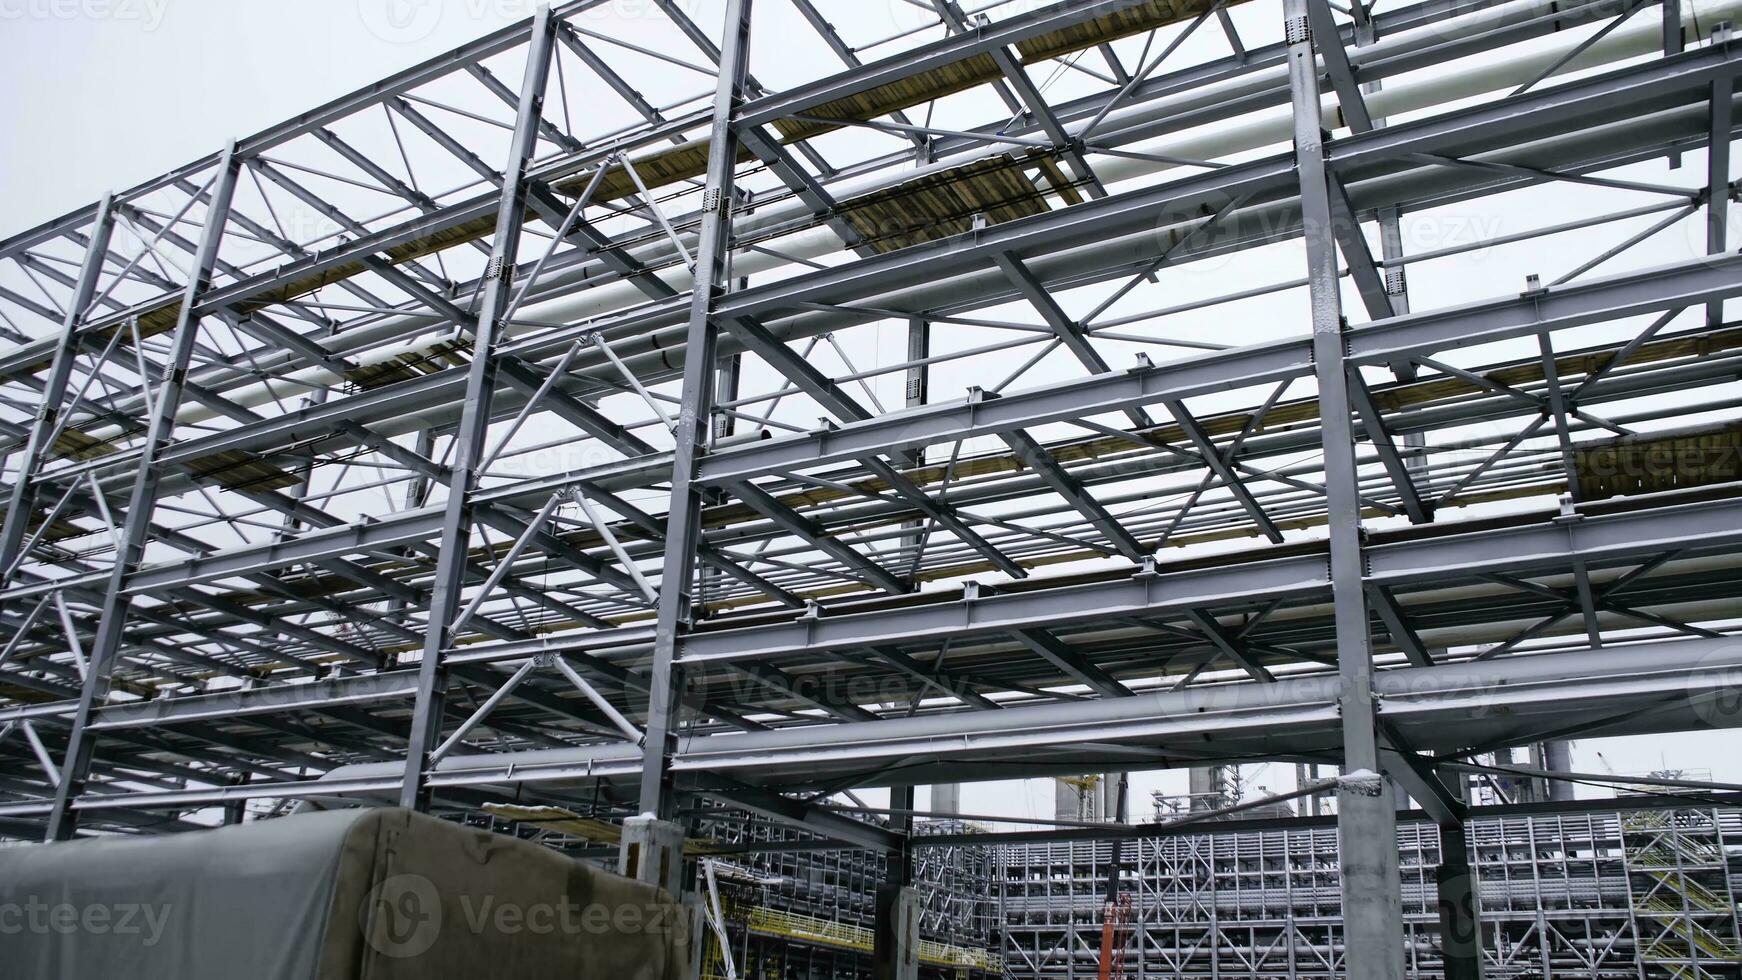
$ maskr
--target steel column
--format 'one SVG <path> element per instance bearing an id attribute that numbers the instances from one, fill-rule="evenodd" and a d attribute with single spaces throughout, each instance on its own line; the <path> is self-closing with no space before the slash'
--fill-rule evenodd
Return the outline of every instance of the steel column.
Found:
<path id="1" fill-rule="evenodd" d="M 48 442 L 57 428 L 72 371 L 82 345 L 81 330 L 107 255 L 115 220 L 113 198 L 106 193 L 99 203 L 87 250 L 72 297 L 68 304 L 52 366 L 41 394 L 42 403 L 20 459 L 16 481 L 7 500 L 3 526 L 0 530 L 0 586 L 9 579 L 14 562 L 21 558 L 20 550 L 35 502 L 34 476 L 54 449 Z"/>
<path id="2" fill-rule="evenodd" d="M 94 737 L 87 727 L 119 657 L 132 596 L 126 590 L 127 579 L 143 561 L 161 474 L 159 455 L 174 433 L 176 412 L 183 398 L 185 376 L 198 339 L 200 319 L 194 308 L 210 284 L 242 161 L 231 141 L 221 152 L 197 251 L 182 296 L 161 385 L 141 448 L 115 562 L 108 577 L 99 624 L 92 646 L 53 803 L 48 817 L 46 839 L 68 840 L 76 833 L 77 815 L 70 804 L 81 794 L 93 760 Z"/>
<path id="3" fill-rule="evenodd" d="M 714 315 L 716 299 L 729 290 L 730 234 L 738 140 L 733 118 L 744 97 L 748 68 L 752 0 L 728 0 L 714 101 L 702 220 L 696 254 L 695 280 L 689 309 L 681 409 L 676 425 L 665 553 L 657 614 L 639 798 L 642 812 L 668 818 L 677 802 L 668 767 L 676 748 L 676 733 L 685 683 L 684 668 L 675 662 L 680 639 L 693 617 L 692 583 L 701 536 L 701 513 L 705 503 L 704 487 L 695 480 L 698 464 L 704 452 L 715 392 L 715 358 L 719 327 Z"/>
<path id="4" fill-rule="evenodd" d="M 1372 654 L 1363 582 L 1360 511 L 1348 372 L 1356 369 L 1346 361 L 1334 230 L 1321 127 L 1319 79 L 1306 0 L 1284 0 L 1289 73 L 1294 111 L 1294 134 L 1311 303 L 1314 365 L 1319 391 L 1337 651 L 1344 776 L 1338 787 L 1339 857 L 1347 949 L 1344 974 L 1352 980 L 1399 980 L 1404 972 L 1401 897 L 1394 812 L 1379 761 L 1372 682 Z M 1351 778 L 1370 773 L 1372 780 Z"/>
<path id="5" fill-rule="evenodd" d="M 555 36 L 549 8 L 542 6 L 533 18 L 509 159 L 502 175 L 500 201 L 481 305 L 473 330 L 473 352 L 468 371 L 463 415 L 455 439 L 429 616 L 418 673 L 418 693 L 409 736 L 405 771 L 399 795 L 400 805 L 421 809 L 428 806 L 428 793 L 423 774 L 439 738 L 447 677 L 442 655 L 452 640 L 469 562 L 472 492 L 478 485 L 490 418 L 490 402 L 496 386 L 495 347 L 513 291 L 513 274 L 530 188 L 526 175 L 537 149 L 537 138 Z"/>

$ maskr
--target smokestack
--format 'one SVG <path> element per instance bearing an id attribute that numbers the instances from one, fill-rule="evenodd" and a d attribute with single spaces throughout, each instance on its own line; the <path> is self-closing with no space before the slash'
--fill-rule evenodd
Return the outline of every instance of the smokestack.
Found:
<path id="1" fill-rule="evenodd" d="M 1093 774 L 1073 777 L 1060 777 L 1055 780 L 1055 819 L 1064 822 L 1099 821 L 1102 813 L 1100 795 L 1101 777 Z"/>
<path id="2" fill-rule="evenodd" d="M 1572 742 L 1565 740 L 1551 740 L 1543 742 L 1543 769 L 1556 772 L 1571 772 L 1573 768 L 1571 753 Z M 1547 780 L 1547 798 L 1553 801 L 1570 801 L 1574 799 L 1574 786 L 1569 780 Z"/>
<path id="3" fill-rule="evenodd" d="M 959 783 L 933 784 L 930 791 L 929 809 L 935 813 L 942 814 L 959 814 L 961 810 L 960 795 L 961 787 Z"/>
<path id="4" fill-rule="evenodd" d="M 1189 768 L 1188 776 L 1188 791 L 1190 795 L 1190 809 L 1195 812 L 1219 809 L 1227 803 L 1228 785 L 1228 776 L 1227 767 L 1219 766 Z"/>

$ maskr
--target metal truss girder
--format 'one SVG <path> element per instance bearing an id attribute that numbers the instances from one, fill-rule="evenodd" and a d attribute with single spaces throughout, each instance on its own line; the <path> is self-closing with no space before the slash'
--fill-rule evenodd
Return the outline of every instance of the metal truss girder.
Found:
<path id="1" fill-rule="evenodd" d="M 1329 673 L 1316 676 L 1142 693 L 1137 696 L 909 717 L 827 727 L 825 739 L 816 726 L 694 739 L 672 764 L 675 771 L 695 779 L 779 779 L 787 786 L 811 785 L 901 761 L 915 782 L 988 779 L 984 759 L 998 758 L 997 778 L 1077 772 L 1131 763 L 1118 745 L 1160 746 L 1156 765 L 1190 765 L 1253 753 L 1283 758 L 1306 757 L 1337 745 L 1339 680 Z M 1725 672 L 1742 663 L 1742 652 L 1724 640 L 1686 639 L 1498 661 L 1377 672 L 1373 681 L 1381 718 L 1423 751 L 1462 747 L 1479 741 L 1524 742 L 1540 731 L 1579 722 L 1603 733 L 1663 731 L 1737 723 L 1735 714 L 1713 717 L 1708 707 L 1725 692 Z M 634 754 L 609 746 L 569 750 L 446 757 L 431 780 L 449 785 L 558 782 L 630 777 L 639 764 Z"/>
<path id="2" fill-rule="evenodd" d="M 934 244 L 911 247 L 736 293 L 721 304 L 723 317 L 761 319 L 811 303 L 846 303 L 899 286 L 940 279 L 982 267 L 997 253 L 1042 254 L 1154 227 L 1161 215 L 1196 216 L 1206 203 L 1242 199 L 1259 202 L 1292 194 L 1296 185 L 1292 154 L 1284 154 L 993 226 Z M 1473 146 L 1498 147 L 1632 111 L 1649 111 L 1679 105 L 1701 98 L 1713 77 L 1742 69 L 1742 52 L 1707 48 L 1669 60 L 1649 62 L 1548 90 L 1352 136 L 1327 144 L 1327 161 L 1344 180 L 1368 179 L 1413 155 Z"/>
<path id="3" fill-rule="evenodd" d="M 1276 681 L 1274 675 L 1257 661 L 1250 650 L 1246 649 L 1240 641 L 1228 633 L 1215 618 L 1197 609 L 1186 609 L 1185 614 L 1193 624 L 1220 652 L 1231 660 L 1254 680 L 1267 683 Z"/>
<path id="4" fill-rule="evenodd" d="M 303 684 L 282 684 L 190 697 L 110 704 L 99 708 L 89 726 L 95 731 L 183 724 L 189 722 L 247 717 L 254 715 L 320 710 L 342 705 L 369 705 L 416 696 L 416 673 L 412 671 L 392 671 L 380 673 L 322 679 Z"/>
<path id="5" fill-rule="evenodd" d="M 1170 413 L 1199 453 L 1204 463 L 1217 477 L 1256 524 L 1273 543 L 1281 543 L 1283 539 L 1281 531 L 1257 502 L 1241 478 L 1223 457 L 1222 453 L 1202 426 L 1181 401 L 1172 398 L 1165 403 Z"/>
<path id="6" fill-rule="evenodd" d="M 1370 391 L 1358 369 L 1350 369 L 1346 373 L 1350 399 L 1362 421 L 1362 425 L 1389 478 L 1401 498 L 1404 510 L 1412 523 L 1421 524 L 1431 520 L 1433 510 L 1420 496 L 1409 467 L 1399 450 L 1386 424 L 1385 417 L 1375 404 Z"/>
<path id="7" fill-rule="evenodd" d="M 872 453 L 921 447 L 1056 421 L 1302 377 L 1312 373 L 1311 341 L 1302 337 L 1185 358 L 1169 363 L 1082 379 L 1065 379 L 1038 389 L 972 402 L 941 403 L 891 414 L 828 431 L 721 450 L 703 462 L 700 479 L 713 483 L 799 466 L 842 461 Z M 1344 335 L 1351 364 L 1386 364 L 1414 353 L 1477 345 L 1703 303 L 1711 299 L 1742 294 L 1742 256 L 1728 255 L 1563 286 L 1537 293 L 1494 299 L 1350 328 Z"/>
<path id="8" fill-rule="evenodd" d="M 1120 553 L 1134 561 L 1143 561 L 1151 553 L 1108 511 L 1028 433 L 1020 429 L 1011 429 L 997 434 L 1037 476 L 1107 538 Z"/>
<path id="9" fill-rule="evenodd" d="M 1130 763 L 1119 745 L 1163 745 L 1156 764 L 1192 765 L 1261 752 L 1280 757 L 1308 756 L 1335 743 L 1337 679 L 1329 674 L 1262 684 L 1254 682 L 990 711 L 949 713 L 831 726 L 825 740 L 815 727 L 694 738 L 673 763 L 675 773 L 703 785 L 773 777 L 792 787 L 904 761 L 909 778 L 924 782 L 987 779 L 986 757 L 1023 762 L 998 766 L 997 778 L 1079 772 Z M 1424 752 L 1485 741 L 1524 743 L 1542 731 L 1582 722 L 1593 732 L 1616 734 L 1670 731 L 1737 723 L 1736 716 L 1708 709 L 1727 694 L 1726 673 L 1742 667 L 1742 654 L 1728 640 L 1686 639 L 1487 662 L 1379 672 L 1374 679 L 1383 721 Z M 578 748 L 444 757 L 430 776 L 431 784 L 447 787 L 633 780 L 640 770 L 640 752 L 620 743 Z M 334 778 L 162 793 L 146 792 L 87 796 L 74 803 L 79 810 L 188 807 L 225 799 L 390 793 L 398 786 L 398 763 L 351 766 Z M 0 804 L 0 817 L 42 812 L 44 804 Z M 1191 754 L 1166 755 L 1174 745 L 1194 748 Z"/>
<path id="10" fill-rule="evenodd" d="M 362 109 L 378 104 L 451 72 L 468 61 L 488 58 L 524 43 L 530 35 L 530 20 L 508 26 L 443 54 L 344 95 L 313 110 L 264 129 L 237 142 L 237 153 L 244 157 L 260 155 L 317 127 L 331 125 Z M 87 224 L 95 212 L 86 207 L 6 240 L 1 255 L 37 245 Z M 122 199 L 133 199 L 209 170 L 219 161 L 219 154 L 212 153 L 115 195 Z M 571 0 L 554 11 L 560 17 L 595 6 L 601 0 Z"/>
<path id="11" fill-rule="evenodd" d="M 861 576 L 870 584 L 891 593 L 900 594 L 910 591 L 910 585 L 851 547 L 833 538 L 819 524 L 794 510 L 754 484 L 744 482 L 730 485 L 729 489 L 747 505 L 784 530 L 844 564 L 856 576 Z"/>
<path id="12" fill-rule="evenodd" d="M 901 497 L 1013 578 L 1025 578 L 1028 574 L 1027 570 L 999 550 L 969 526 L 945 503 L 935 500 L 919 486 L 880 457 L 868 456 L 859 460 L 869 473 L 882 480 Z"/>
<path id="13" fill-rule="evenodd" d="M 1117 8 L 1124 0 L 1094 0 L 1081 4 L 1059 5 L 1005 19 L 984 28 L 958 34 L 779 93 L 752 100 L 743 107 L 737 118 L 741 125 L 763 125 L 799 114 L 824 103 L 862 93 L 927 70 L 943 67 L 978 54 L 986 54 L 1029 38 L 1078 24 Z"/>
<path id="14" fill-rule="evenodd" d="M 1374 137 L 1388 136 L 1407 127 L 1397 127 L 1397 128 L 1380 132 L 1381 133 L 1369 134 Z M 1085 207 L 1098 206 L 1107 202 L 1089 202 L 1091 203 L 1080 206 L 1076 208 L 1068 209 L 1068 212 L 1076 212 Z M 986 234 L 995 233 L 1010 226 L 999 226 L 999 228 L 990 229 Z M 425 380 L 422 384 L 433 386 L 439 385 L 442 382 Z M 407 382 L 406 385 L 417 385 L 421 382 Z M 1107 199 L 1111 201 L 1123 200 L 1124 195 L 1121 198 Z M 1013 222 L 1012 225 L 1025 224 L 1022 222 Z M 364 393 L 365 396 L 374 395 L 378 393 Z M 918 250 L 903 250 L 906 251 L 925 251 L 922 249 Z M 432 378 L 441 378 L 442 376 L 432 376 Z M 1555 291 L 1551 291 L 1550 295 L 1553 295 Z M 1408 318 L 1399 318 L 1400 321 Z M 335 403 L 339 405 L 344 403 Z M 1067 212 L 1059 212 L 1062 214 Z"/>
<path id="15" fill-rule="evenodd" d="M 1433 763 L 1416 753 L 1403 738 L 1391 730 L 1391 726 L 1382 724 L 1380 728 L 1384 744 L 1380 751 L 1386 774 L 1395 781 L 1441 826 L 1458 826 L 1469 816 L 1469 807 L 1447 787 Z"/>
<path id="16" fill-rule="evenodd" d="M 694 662 L 793 655 L 807 650 L 867 648 L 894 642 L 921 642 L 1113 618 L 1323 596 L 1330 583 L 1322 553 L 1249 562 L 1169 574 L 1146 575 L 1041 591 L 1021 591 L 877 612 L 831 615 L 745 629 L 711 631 L 688 638 L 683 658 Z M 1681 548 L 1722 547 L 1742 542 L 1742 501 L 1726 500 L 1584 519 L 1569 526 L 1549 522 L 1368 546 L 1363 552 L 1369 566 L 1366 581 L 1382 586 L 1440 582 L 1502 566 L 1517 570 L 1566 569 L 1575 558 L 1593 563 Z"/>
<path id="17" fill-rule="evenodd" d="M 1096 691 L 1104 697 L 1133 697 L 1131 690 L 1042 627 L 1031 627 L 1010 631 L 1026 647 L 1072 678 Z"/>
<path id="18" fill-rule="evenodd" d="M 885 853 L 899 852 L 906 844 L 903 836 L 865 822 L 848 818 L 772 791 L 744 785 L 721 789 L 710 790 L 702 794 L 712 799 L 815 832 L 827 837 Z"/>

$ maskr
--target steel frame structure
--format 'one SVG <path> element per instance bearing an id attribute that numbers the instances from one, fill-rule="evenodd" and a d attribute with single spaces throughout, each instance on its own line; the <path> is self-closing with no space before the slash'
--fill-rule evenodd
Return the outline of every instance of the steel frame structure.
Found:
<path id="1" fill-rule="evenodd" d="M 1468 860 L 1479 877 L 1484 976 L 1639 977 L 1718 977 L 1735 970 L 1737 940 L 1734 838 L 1742 829 L 1737 811 L 1689 804 L 1660 810 L 1595 810 L 1471 819 L 1467 835 Z M 1130 976 L 1338 977 L 1344 954 L 1335 829 L 1324 825 L 1290 828 L 1275 819 L 1270 829 L 1200 827 L 1175 836 L 1137 838 L 1126 873 L 1133 896 L 1133 924 L 1125 956 Z M 1079 841 L 1005 846 L 999 853 L 1007 970 L 1012 976 L 1070 978 L 1096 975 L 1103 890 L 1112 849 L 1107 842 Z M 1399 825 L 1408 977 L 1444 975 L 1434 879 L 1443 840 L 1431 822 Z M 1699 874 L 1703 894 L 1731 896 L 1689 911 L 1681 897 L 1669 903 L 1663 880 L 1682 881 Z M 1656 881 L 1656 891 L 1635 887 L 1642 880 Z"/>
<path id="2" fill-rule="evenodd" d="M 846 788 L 1277 758 L 1337 765 L 1349 976 L 1398 977 L 1404 948 L 1393 817 L 1379 773 L 1455 825 L 1437 764 L 1494 747 L 1569 735 L 1733 727 L 1742 512 L 1735 383 L 1742 333 L 1724 314 L 1742 279 L 1726 226 L 1737 71 L 1724 0 L 1663 0 L 1660 28 L 1633 2 L 1213 3 L 1082 0 L 1015 10 L 937 0 L 935 24 L 872 41 L 849 42 L 810 0 L 789 0 L 837 68 L 766 87 L 755 71 L 750 0 L 725 0 L 719 33 L 674 2 L 655 3 L 666 51 L 602 35 L 576 0 L 0 243 L 0 446 L 7 459 L 0 579 L 0 831 L 20 837 L 188 828 L 199 810 L 246 801 L 369 794 L 448 811 L 511 793 L 672 818 L 699 796 L 857 846 L 903 852 L 905 833 L 820 805 Z M 1449 207 L 1571 189 L 1619 204 L 1410 254 L 1402 230 Z M 1436 307 L 1404 275 L 1484 248 L 1518 246 L 1533 265 L 1514 283 L 1459 282 Z M 1306 273 L 1191 297 L 1173 289 L 1214 262 L 1270 269 L 1280 253 Z M 1643 242 L 1692 223 L 1701 255 L 1671 265 L 1626 265 Z M 1198 28 L 1222 31 L 1227 53 L 1174 56 Z M 1635 174 L 1664 156 L 1707 161 L 1670 181 Z M 1613 225 L 1616 245 L 1546 249 Z"/>

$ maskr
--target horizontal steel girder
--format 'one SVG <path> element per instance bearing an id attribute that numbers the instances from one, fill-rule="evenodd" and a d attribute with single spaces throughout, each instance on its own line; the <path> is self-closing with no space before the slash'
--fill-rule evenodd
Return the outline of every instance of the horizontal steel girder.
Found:
<path id="1" fill-rule="evenodd" d="M 1264 561 L 1252 562 L 1171 574 L 1139 574 L 1102 583 L 1033 592 L 1026 590 L 909 608 L 798 618 L 786 624 L 695 633 L 684 640 L 682 661 L 690 664 L 783 656 L 819 649 L 854 649 L 894 642 L 937 641 L 985 633 L 1103 620 L 1112 618 L 1320 596 L 1331 588 L 1326 556 L 1318 554 Z M 1742 543 L 1742 500 L 1725 500 L 1601 517 L 1444 536 L 1367 547 L 1368 583 L 1384 586 L 1448 581 L 1500 566 L 1522 574 L 1541 569 L 1566 569 L 1577 559 L 1590 564 L 1665 551 Z"/>
<path id="2" fill-rule="evenodd" d="M 1205 686 L 1116 698 L 1027 706 L 999 711 L 928 715 L 831 726 L 826 740 L 807 728 L 719 735 L 688 740 L 672 764 L 682 783 L 705 788 L 713 780 L 804 786 L 876 774 L 882 767 L 900 761 L 902 781 L 936 782 L 1015 778 L 1121 767 L 1165 768 L 1249 757 L 1305 758 L 1338 746 L 1337 676 L 1324 675 Z M 1742 647 L 1724 638 L 1664 641 L 1377 672 L 1374 683 L 1379 718 L 1423 752 L 1520 743 L 1564 730 L 1610 735 L 1738 727 L 1742 716 L 1725 702 L 1742 667 Z M 627 743 L 443 758 L 428 779 L 437 788 L 630 781 L 639 774 L 640 751 Z M 402 765 L 383 763 L 344 767 L 323 779 L 190 790 L 85 796 L 75 803 L 82 810 L 190 807 L 240 799 L 389 793 L 396 790 Z M 31 816 L 38 803 L 0 804 L 0 817 Z"/>

